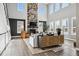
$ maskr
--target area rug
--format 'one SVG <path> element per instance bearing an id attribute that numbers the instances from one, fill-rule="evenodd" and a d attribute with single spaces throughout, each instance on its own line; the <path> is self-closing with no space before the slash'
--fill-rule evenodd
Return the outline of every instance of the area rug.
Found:
<path id="1" fill-rule="evenodd" d="M 52 51 L 57 52 L 62 51 L 60 50 L 64 50 L 63 47 L 59 47 L 55 48 L 52 48 Z"/>
<path id="2" fill-rule="evenodd" d="M 57 52 L 63 50 L 63 47 L 62 46 L 58 47 L 46 48 L 48 49 L 43 50 L 39 48 L 34 48 L 29 44 L 27 44 L 28 47 L 32 54 L 36 54 L 46 52 L 52 50 L 50 51 Z"/>

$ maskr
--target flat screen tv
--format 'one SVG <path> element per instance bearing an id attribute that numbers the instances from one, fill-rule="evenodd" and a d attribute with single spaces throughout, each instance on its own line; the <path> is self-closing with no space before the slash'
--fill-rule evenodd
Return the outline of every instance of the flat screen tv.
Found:
<path id="1" fill-rule="evenodd" d="M 37 22 L 30 22 L 30 27 L 37 27 Z"/>

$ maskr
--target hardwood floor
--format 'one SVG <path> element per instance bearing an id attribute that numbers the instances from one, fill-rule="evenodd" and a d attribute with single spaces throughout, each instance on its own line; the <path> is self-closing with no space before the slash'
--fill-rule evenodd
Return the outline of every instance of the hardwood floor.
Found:
<path id="1" fill-rule="evenodd" d="M 50 51 L 37 54 L 32 55 L 26 44 L 25 44 L 23 40 L 19 39 L 13 39 L 15 40 L 11 40 L 11 41 L 4 52 L 3 52 L 2 56 L 77 56 L 76 50 L 75 49 L 73 45 L 73 41 L 65 40 L 64 44 L 61 46 L 65 49 L 64 50 L 56 52 L 55 52 L 51 50 Z"/>
<path id="2" fill-rule="evenodd" d="M 27 56 L 31 54 L 29 50 L 28 52 L 28 47 L 26 45 L 23 40 L 19 39 L 13 39 L 15 40 L 11 40 L 11 41 L 6 49 L 3 53 L 2 56 Z"/>

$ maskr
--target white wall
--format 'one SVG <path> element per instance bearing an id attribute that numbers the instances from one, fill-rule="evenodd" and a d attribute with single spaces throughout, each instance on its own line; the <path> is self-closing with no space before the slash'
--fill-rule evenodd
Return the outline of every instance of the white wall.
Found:
<path id="1" fill-rule="evenodd" d="M 76 18 L 77 16 L 76 23 L 77 23 L 76 26 L 77 27 L 76 30 L 76 35 L 77 33 L 76 38 L 76 42 L 77 46 L 75 47 L 79 48 L 79 3 L 77 4 L 76 5 Z"/>
<path id="2" fill-rule="evenodd" d="M 6 28 L 7 28 L 6 25 L 6 23 L 7 25 L 6 20 L 7 22 L 4 10 L 4 8 L 3 4 L 0 4 L 1 8 L 0 6 L 0 33 L 3 33 L 7 31 Z"/>
<path id="3" fill-rule="evenodd" d="M 2 35 L 0 35 L 0 53 L 4 50 L 5 47 L 8 43 L 11 38 L 11 35 L 9 35 L 10 33 L 6 31 L 9 31 L 10 29 L 8 29 L 10 27 L 7 25 L 7 19 L 6 19 L 5 11 L 4 11 L 4 5 L 2 3 L 0 3 L 0 34 L 2 34 Z M 2 34 L 2 33 L 5 33 L 5 34 Z M 6 33 L 5 32 L 6 32 Z"/>
<path id="4" fill-rule="evenodd" d="M 8 14 L 9 14 L 9 18 L 16 18 L 16 19 L 26 19 L 26 9 L 24 9 L 24 11 L 22 11 L 22 12 L 18 11 L 18 8 L 17 8 L 17 3 L 9 3 L 7 5 L 8 6 Z M 26 6 L 23 6 L 26 7 Z M 26 5 L 24 4 L 24 5 Z"/>
<path id="5" fill-rule="evenodd" d="M 26 32 L 27 30 L 27 4 L 24 4 L 24 11 L 23 12 L 19 11 L 18 11 L 17 7 L 17 3 L 7 3 L 8 9 L 9 18 L 20 19 L 24 19 L 26 23 Z"/>

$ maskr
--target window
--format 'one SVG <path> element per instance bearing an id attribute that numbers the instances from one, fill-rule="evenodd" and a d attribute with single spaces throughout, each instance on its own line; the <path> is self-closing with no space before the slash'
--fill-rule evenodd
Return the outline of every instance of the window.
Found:
<path id="1" fill-rule="evenodd" d="M 55 5 L 55 12 L 59 11 L 60 9 L 60 5 L 61 4 L 57 3 Z"/>
<path id="2" fill-rule="evenodd" d="M 38 4 L 38 17 L 39 21 L 46 21 L 47 19 L 47 5 L 43 3 L 39 3 L 41 4 Z"/>
<path id="3" fill-rule="evenodd" d="M 76 34 L 76 17 L 72 17 L 71 20 L 71 34 L 77 35 Z"/>
<path id="4" fill-rule="evenodd" d="M 17 3 L 17 10 L 23 12 L 24 10 L 24 4 L 22 3 Z"/>
<path id="5" fill-rule="evenodd" d="M 64 19 L 62 22 L 62 26 L 65 27 L 69 27 L 69 23 L 68 19 Z"/>
<path id="6" fill-rule="evenodd" d="M 54 4 L 49 4 L 49 14 L 55 13 L 54 12 Z"/>
<path id="7" fill-rule="evenodd" d="M 58 27 L 60 27 L 60 21 L 59 20 L 55 22 L 55 26 Z"/>
<path id="8" fill-rule="evenodd" d="M 44 16 L 46 13 L 46 5 L 44 4 L 40 4 L 38 7 L 38 11 L 39 15 Z"/>
<path id="9" fill-rule="evenodd" d="M 50 23 L 50 31 L 54 31 L 54 22 L 52 20 Z"/>
<path id="10" fill-rule="evenodd" d="M 24 31 L 24 21 L 17 21 L 17 33 L 22 33 L 20 32 Z"/>
<path id="11" fill-rule="evenodd" d="M 58 21 L 55 21 L 55 30 L 58 28 L 60 28 L 60 20 L 56 20 Z"/>
<path id="12" fill-rule="evenodd" d="M 64 33 L 65 34 L 69 34 L 69 20 L 70 19 L 66 18 L 62 20 L 62 26 Z"/>
<path id="13" fill-rule="evenodd" d="M 69 3 L 62 3 L 62 8 L 68 7 L 69 5 Z"/>

